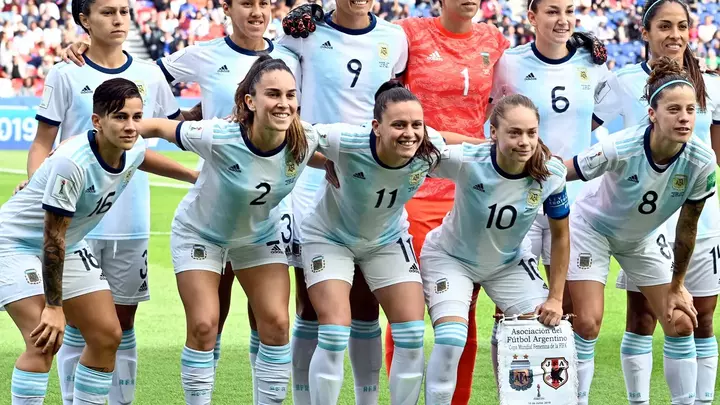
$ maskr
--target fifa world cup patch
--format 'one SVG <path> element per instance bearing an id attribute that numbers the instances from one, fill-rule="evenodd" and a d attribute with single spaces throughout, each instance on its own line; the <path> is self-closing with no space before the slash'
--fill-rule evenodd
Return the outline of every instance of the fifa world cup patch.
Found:
<path id="1" fill-rule="evenodd" d="M 716 183 L 716 172 L 714 171 L 708 176 L 706 184 L 706 191 L 710 191 L 711 190 L 715 187 Z"/>
<path id="2" fill-rule="evenodd" d="M 585 164 L 588 168 L 593 169 L 607 162 L 608 160 L 604 153 L 602 149 L 602 145 L 598 143 L 594 146 L 585 154 L 584 158 Z"/>
<path id="3" fill-rule="evenodd" d="M 583 269 L 587 269 L 591 268 L 592 264 L 592 255 L 589 253 L 582 253 L 578 256 L 577 263 L 578 268 Z"/>
<path id="4" fill-rule="evenodd" d="M 34 269 L 28 269 L 23 273 L 25 273 L 25 277 L 27 282 L 32 285 L 40 284 L 41 283 L 41 279 L 39 276 L 38 272 Z"/>
<path id="5" fill-rule="evenodd" d="M 69 193 L 72 186 L 73 188 L 73 183 L 71 180 L 64 177 L 58 174 L 55 179 L 55 182 L 53 186 L 52 197 L 58 200 L 68 202 L 70 201 Z"/>
<path id="6" fill-rule="evenodd" d="M 322 256 L 317 256 L 312 259 L 311 266 L 311 270 L 314 274 L 315 273 L 322 271 L 325 267 L 325 263 L 324 256 L 320 255 Z"/>
<path id="7" fill-rule="evenodd" d="M 435 284 L 435 294 L 439 294 L 443 293 L 449 289 L 449 282 L 446 277 L 438 280 Z"/>
<path id="8" fill-rule="evenodd" d="M 206 248 L 204 245 L 196 244 L 192 247 L 191 253 L 191 257 L 196 260 L 203 260 L 207 258 L 207 253 Z"/>

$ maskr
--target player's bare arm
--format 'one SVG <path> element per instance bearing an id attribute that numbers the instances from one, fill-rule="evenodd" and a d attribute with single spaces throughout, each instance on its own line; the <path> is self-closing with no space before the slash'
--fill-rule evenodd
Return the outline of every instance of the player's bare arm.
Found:
<path id="1" fill-rule="evenodd" d="M 182 115 L 186 121 L 198 121 L 203 119 L 202 114 L 202 103 L 200 102 L 190 109 L 188 110 L 182 111 Z"/>
<path id="2" fill-rule="evenodd" d="M 139 167 L 139 169 L 149 173 L 152 173 L 160 176 L 174 179 L 194 184 L 198 176 L 198 172 L 187 168 L 174 160 L 154 151 L 147 149 L 143 163 Z"/>
<path id="3" fill-rule="evenodd" d="M 441 136 L 442 136 L 447 144 L 460 144 L 464 143 L 477 144 L 482 144 L 488 140 L 484 138 L 477 138 L 468 136 L 453 132 L 447 131 L 440 131 Z"/>
<path id="4" fill-rule="evenodd" d="M 31 145 L 28 153 L 27 168 L 28 179 L 32 177 L 32 176 L 42 163 L 48 156 L 51 151 L 59 130 L 59 127 L 55 126 L 39 121 L 38 124 L 36 135 Z"/>
<path id="5" fill-rule="evenodd" d="M 159 118 L 150 118 L 146 119 L 142 119 L 139 123 L 136 124 L 139 135 L 140 133 L 145 138 L 160 138 L 177 145 L 177 142 L 175 132 L 179 124 L 178 121 Z"/>

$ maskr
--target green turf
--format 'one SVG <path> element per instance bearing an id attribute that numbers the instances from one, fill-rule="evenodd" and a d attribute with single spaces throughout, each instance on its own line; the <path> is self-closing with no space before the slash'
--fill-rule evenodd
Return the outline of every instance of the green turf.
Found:
<path id="1" fill-rule="evenodd" d="M 184 315 L 176 288 L 169 250 L 169 235 L 153 235 L 150 241 L 149 272 L 152 300 L 141 305 L 136 321 L 136 332 L 139 355 L 139 366 L 137 404 L 184 404 L 180 382 L 180 355 L 185 336 Z M 232 310 L 223 334 L 222 355 L 216 378 L 216 385 L 213 404 L 251 404 L 252 398 L 248 353 L 249 329 L 247 322 L 246 300 L 240 288 L 235 287 L 233 297 Z M 625 301 L 623 293 L 611 286 L 606 289 L 606 306 L 604 322 L 596 349 L 596 365 L 590 404 L 620 404 L 625 402 L 625 390 L 619 359 L 619 347 L 624 328 Z M 475 371 L 472 404 L 487 404 L 496 403 L 489 353 L 493 306 L 488 298 L 481 294 L 477 312 L 479 346 Z M 10 378 L 14 361 L 23 349 L 22 340 L 10 318 L 4 313 L 0 313 L 0 405 L 9 403 Z M 152 211 L 151 231 L 161 233 L 169 232 L 173 213 L 185 190 L 165 187 L 151 187 Z M 668 391 L 664 382 L 662 364 L 662 334 L 657 332 L 654 341 L 654 368 L 651 394 L 653 403 L 662 404 L 669 403 Z M 4 152 L 0 153 L 0 169 L 25 169 L 26 152 Z M 15 186 L 24 176 L 0 172 L 0 204 L 7 200 Z M 345 382 L 340 401 L 342 405 L 353 404 L 352 371 L 346 359 Z M 46 404 L 59 404 L 59 388 L 56 371 L 52 369 Z M 177 152 L 166 154 L 192 168 L 197 158 L 187 153 Z M 381 404 L 389 404 L 387 379 L 383 369 L 381 384 Z M 426 330 L 426 356 L 429 356 L 432 345 L 432 330 L 428 322 Z M 153 177 L 150 181 L 167 183 L 172 181 Z M 614 280 L 617 270 L 616 264 L 611 271 L 610 280 Z M 287 403 L 291 403 L 289 393 Z"/>

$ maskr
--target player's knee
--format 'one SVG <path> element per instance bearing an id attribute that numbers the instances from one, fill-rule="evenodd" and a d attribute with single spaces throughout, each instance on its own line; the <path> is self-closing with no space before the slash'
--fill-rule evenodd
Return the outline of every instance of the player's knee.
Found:
<path id="1" fill-rule="evenodd" d="M 196 319 L 189 323 L 189 329 L 192 340 L 203 350 L 210 350 L 214 348 L 216 341 L 218 326 L 217 320 L 213 320 L 208 317 L 201 319 Z"/>
<path id="2" fill-rule="evenodd" d="M 645 311 L 632 311 L 627 313 L 627 331 L 638 335 L 651 336 L 656 328 L 657 320 L 653 313 Z"/>
<path id="3" fill-rule="evenodd" d="M 700 338 L 708 338 L 714 336 L 713 321 L 713 312 L 706 313 L 699 313 L 697 316 L 698 323 L 698 327 L 694 331 L 695 337 Z"/>
<path id="4" fill-rule="evenodd" d="M 592 316 L 579 316 L 574 319 L 573 326 L 574 331 L 579 335 L 585 339 L 594 339 L 598 337 L 601 324 L 601 319 L 597 319 Z"/>
<path id="5" fill-rule="evenodd" d="M 289 318 L 287 313 L 277 313 L 269 316 L 264 319 L 258 319 L 258 330 L 260 334 L 260 338 L 263 343 L 267 345 L 275 345 L 279 346 L 287 343 L 289 335 Z"/>
<path id="6" fill-rule="evenodd" d="M 108 353 L 115 353 L 120 345 L 122 337 L 122 330 L 119 323 L 113 322 L 94 326 L 89 333 L 83 333 L 87 346 L 93 350 Z"/>
<path id="7" fill-rule="evenodd" d="M 22 356 L 22 362 L 29 369 L 35 370 L 43 372 L 47 372 L 51 369 L 54 355 L 51 350 L 47 353 L 42 353 L 43 346 L 37 347 L 34 345 L 34 341 L 26 341 L 26 349 Z"/>
<path id="8" fill-rule="evenodd" d="M 679 336 L 689 336 L 693 333 L 694 329 L 694 325 L 689 316 L 684 313 L 679 311 L 675 311 L 672 321 L 673 328 L 675 333 Z"/>

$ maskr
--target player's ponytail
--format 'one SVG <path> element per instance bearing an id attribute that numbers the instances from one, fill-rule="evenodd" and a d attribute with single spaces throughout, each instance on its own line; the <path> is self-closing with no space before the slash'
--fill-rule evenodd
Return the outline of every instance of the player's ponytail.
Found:
<path id="1" fill-rule="evenodd" d="M 382 122 L 382 116 L 387 108 L 388 104 L 411 101 L 420 103 L 419 99 L 399 81 L 395 80 L 391 80 L 382 84 L 375 94 L 375 103 L 373 113 L 375 121 Z M 426 128 L 424 128 L 424 135 L 416 152 L 415 157 L 425 161 L 432 167 L 440 161 L 440 153 L 436 146 L 431 142 Z"/>
<path id="2" fill-rule="evenodd" d="M 691 77 L 687 73 L 675 60 L 668 57 L 661 57 L 654 62 L 653 67 L 646 84 L 643 97 L 654 110 L 657 109 L 658 101 L 662 98 L 662 94 L 666 91 L 681 86 L 685 86 L 694 87 Z"/>
<path id="3" fill-rule="evenodd" d="M 703 77 L 703 73 L 698 60 L 688 45 L 686 43 L 683 55 L 683 66 L 695 89 L 697 102 L 701 111 L 706 111 L 706 101 L 708 96 Z M 647 32 L 651 32 L 652 23 L 655 19 L 662 5 L 666 3 L 676 3 L 682 6 L 685 12 L 688 24 L 692 21 L 687 3 L 683 0 L 648 0 L 645 5 L 642 16 L 642 21 L 643 27 Z M 646 55 L 650 56 L 649 42 L 645 46 Z M 653 70 L 656 68 L 658 61 L 653 61 Z"/>
<path id="4" fill-rule="evenodd" d="M 255 117 L 255 113 L 248 106 L 245 101 L 245 95 L 255 96 L 257 84 L 265 73 L 278 70 L 282 70 L 286 71 L 292 75 L 292 72 L 282 59 L 275 59 L 265 54 L 258 57 L 251 67 L 243 80 L 238 86 L 234 98 L 235 104 L 232 115 L 232 120 L 242 125 L 246 131 L 250 131 L 252 127 Z M 296 112 L 290 125 L 286 132 L 286 140 L 288 152 L 296 163 L 301 163 L 305 158 L 308 148 L 307 138 L 299 117 Z"/>
<path id="5" fill-rule="evenodd" d="M 509 109 L 513 107 L 524 107 L 534 112 L 539 123 L 540 117 L 539 112 L 535 104 L 527 97 L 521 94 L 513 94 L 500 99 L 493 109 L 489 119 L 491 125 L 497 130 L 500 126 L 500 120 L 507 121 L 506 115 Z M 525 173 L 539 183 L 545 180 L 550 176 L 550 172 L 545 163 L 552 157 L 551 151 L 538 137 L 538 143 L 534 153 L 525 165 Z"/>

